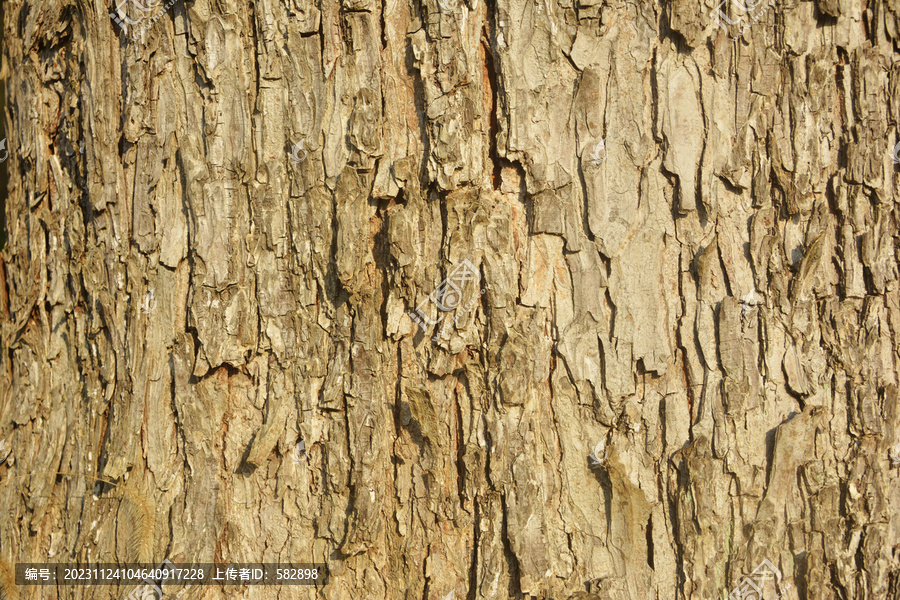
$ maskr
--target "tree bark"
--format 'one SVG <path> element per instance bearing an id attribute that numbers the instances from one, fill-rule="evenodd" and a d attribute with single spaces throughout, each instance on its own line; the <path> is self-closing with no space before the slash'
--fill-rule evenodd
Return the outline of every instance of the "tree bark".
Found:
<path id="1" fill-rule="evenodd" d="M 98 0 L 8 0 L 2 9 L 8 146 L 7 244 L 0 255 L 0 455 L 0 553 L 5 562 L 327 562 L 330 573 L 325 587 L 252 587 L 248 598 L 487 600 L 512 598 L 709 599 L 726 597 L 766 559 L 778 570 L 764 596 L 786 600 L 900 598 L 900 413 L 897 376 L 900 329 L 897 254 L 898 9 L 895 2 L 788 1 L 771 4 L 541 0 L 299 0 L 130 2 L 111 6 Z M 13 588 L 0 568 L 0 595 L 41 598 L 121 598 L 113 588 Z M 178 598 L 237 597 L 212 586 L 171 590 Z"/>

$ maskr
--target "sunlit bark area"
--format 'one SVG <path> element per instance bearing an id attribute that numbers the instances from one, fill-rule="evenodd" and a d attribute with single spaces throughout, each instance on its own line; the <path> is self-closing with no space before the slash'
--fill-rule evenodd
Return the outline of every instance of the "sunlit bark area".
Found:
<path id="1" fill-rule="evenodd" d="M 897 2 L 836 0 L 756 2 L 573 0 L 115 0 L 6 0 L 2 12 L 7 150 L 6 245 L 0 253 L 0 593 L 7 598 L 122 598 L 127 588 L 11 586 L 3 566 L 23 562 L 299 562 L 328 564 L 329 578 L 323 587 L 170 588 L 165 595 L 182 598 L 717 600 L 745 587 L 766 564 L 765 599 L 900 599 L 900 464 L 898 235 L 900 28 Z"/>

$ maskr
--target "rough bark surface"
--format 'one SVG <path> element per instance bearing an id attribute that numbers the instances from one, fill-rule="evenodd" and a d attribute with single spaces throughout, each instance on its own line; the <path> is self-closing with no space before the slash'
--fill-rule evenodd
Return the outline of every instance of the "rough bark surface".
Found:
<path id="1" fill-rule="evenodd" d="M 189 0 L 154 9 L 152 26 L 121 33 L 105 0 L 8 0 L 2 10 L 9 146 L 8 242 L 0 257 L 0 436 L 6 461 L 0 468 L 0 553 L 5 562 L 99 560 L 325 562 L 332 572 L 325 588 L 181 589 L 181 597 L 474 600 L 515 598 L 710 599 L 726 596 L 765 558 L 780 570 L 783 600 L 900 598 L 900 467 L 898 227 L 899 170 L 892 160 L 900 107 L 900 4 L 893 0 L 784 0 L 757 12 L 750 27 L 722 29 L 711 0 L 625 3 L 618 0 Z M 121 598 L 113 588 L 29 588 L 27 598 Z M 431 293 L 467 261 L 479 272 L 456 297 Z M 87 473 L 118 482 L 114 488 L 83 476 L 29 475 L 47 472 Z M 121 9 L 136 21 L 135 1 Z"/>

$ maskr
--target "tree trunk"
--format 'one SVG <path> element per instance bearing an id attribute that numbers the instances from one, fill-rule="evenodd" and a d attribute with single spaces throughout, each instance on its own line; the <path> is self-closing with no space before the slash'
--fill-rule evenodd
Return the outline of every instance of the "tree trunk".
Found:
<path id="1" fill-rule="evenodd" d="M 8 158 L 7 243 L 0 258 L 0 459 L 0 553 L 8 566 L 18 562 L 327 562 L 330 573 L 325 587 L 253 587 L 242 597 L 467 600 L 519 598 L 718 599 L 744 587 L 756 567 L 771 562 L 766 599 L 900 599 L 900 414 L 897 377 L 900 325 L 897 256 L 897 119 L 900 84 L 897 2 L 802 1 L 771 4 L 541 0 L 326 0 L 186 1 L 8 0 L 3 8 Z M 40 598 L 122 598 L 109 587 L 14 587 L 0 571 L 0 595 Z M 234 598 L 237 591 L 211 586 L 174 590 L 188 598 Z"/>

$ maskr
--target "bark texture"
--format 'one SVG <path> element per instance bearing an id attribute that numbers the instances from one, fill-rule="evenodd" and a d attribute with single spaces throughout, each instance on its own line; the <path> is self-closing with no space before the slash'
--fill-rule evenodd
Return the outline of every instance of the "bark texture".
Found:
<path id="1" fill-rule="evenodd" d="M 0 468 L 0 488 L 0 552 L 6 562 L 95 560 L 326 562 L 332 572 L 325 588 L 251 588 L 245 598 L 488 600 L 512 598 L 709 599 L 724 597 L 766 558 L 780 570 L 783 600 L 900 598 L 900 465 L 898 233 L 898 168 L 892 160 L 900 101 L 900 4 L 893 0 L 784 0 L 723 30 L 711 0 L 622 1 L 618 0 L 189 0 L 154 9 L 152 26 L 121 33 L 105 0 L 8 0 L 2 10 L 9 146 L 8 242 L 0 258 L 0 435 L 9 458 Z M 29 588 L 28 598 L 120 598 L 98 588 Z M 456 296 L 431 293 L 466 260 L 479 272 Z M 197 599 L 236 597 L 237 591 L 204 586 L 178 592 Z M 118 482 L 114 488 L 86 477 L 28 474 L 84 472 Z M 422 332 L 409 313 L 417 310 L 435 324 Z M 122 7 L 133 21 L 140 15 L 134 1 Z"/>

